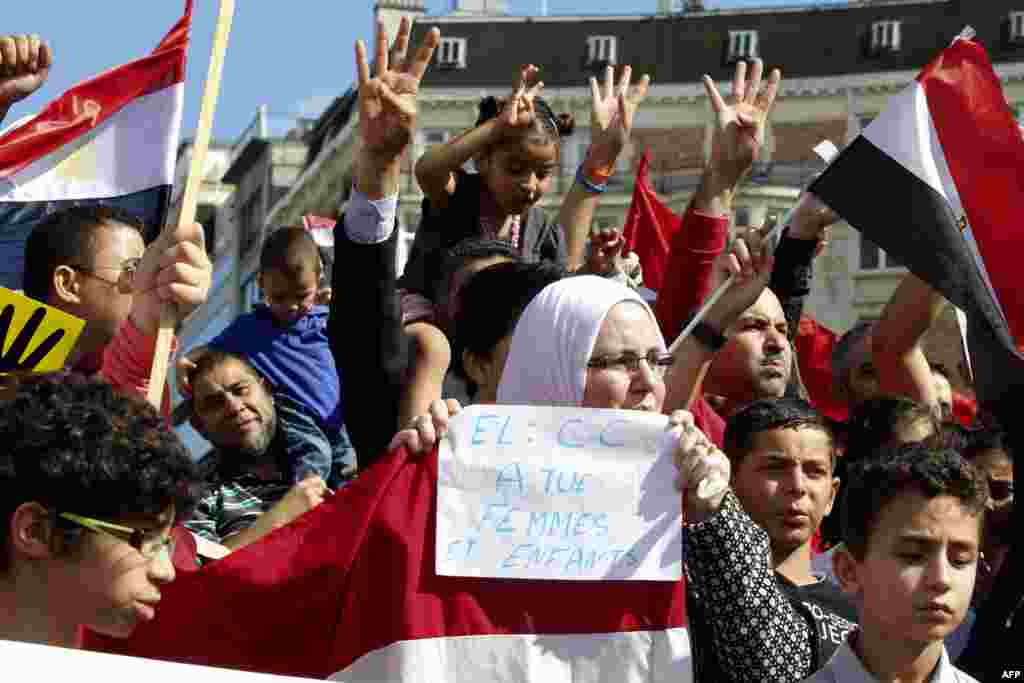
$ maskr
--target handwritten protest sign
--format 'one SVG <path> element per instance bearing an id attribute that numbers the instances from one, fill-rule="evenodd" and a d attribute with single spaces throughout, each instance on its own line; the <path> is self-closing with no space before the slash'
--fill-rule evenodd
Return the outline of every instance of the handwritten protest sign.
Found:
<path id="1" fill-rule="evenodd" d="M 18 371 L 47 372 L 59 370 L 63 368 L 85 324 L 83 320 L 13 291 L 0 287 L 0 374 Z"/>
<path id="2" fill-rule="evenodd" d="M 181 664 L 18 642 L 0 640 L 0 660 L 13 679 L 26 678 L 30 671 L 32 680 L 43 681 L 92 680 L 97 681 L 144 681 L 148 683 L 206 683 L 299 683 L 310 679 L 266 675 L 225 669 Z"/>
<path id="3" fill-rule="evenodd" d="M 668 418 L 636 411 L 506 406 L 472 406 L 454 418 L 439 450 L 438 515 L 436 541 L 436 573 L 451 576 L 573 580 L 678 580 L 681 575 L 681 499 L 675 487 L 676 472 L 670 453 L 658 454 L 658 446 Z"/>

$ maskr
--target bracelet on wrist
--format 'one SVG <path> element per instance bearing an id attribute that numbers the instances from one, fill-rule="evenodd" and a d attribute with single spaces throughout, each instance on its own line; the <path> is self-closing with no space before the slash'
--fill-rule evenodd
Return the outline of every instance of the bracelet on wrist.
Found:
<path id="1" fill-rule="evenodd" d="M 576 174 L 576 182 L 587 191 L 594 194 L 604 194 L 607 190 L 607 181 L 601 182 L 594 182 L 588 178 L 584 171 L 584 166 L 581 165 Z"/>
<path id="2" fill-rule="evenodd" d="M 692 337 L 702 344 L 706 348 L 712 352 L 717 352 L 726 344 L 728 340 L 726 336 L 706 322 L 701 319 L 693 328 L 690 333 Z M 688 326 L 693 316 L 692 316 L 684 322 L 684 328 Z"/>

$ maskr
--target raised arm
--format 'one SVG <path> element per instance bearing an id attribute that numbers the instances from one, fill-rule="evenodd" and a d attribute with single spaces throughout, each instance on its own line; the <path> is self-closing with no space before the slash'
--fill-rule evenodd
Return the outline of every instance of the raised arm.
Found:
<path id="1" fill-rule="evenodd" d="M 591 141 L 586 158 L 572 187 L 564 199 L 559 214 L 559 223 L 566 236 L 569 270 L 577 270 L 583 266 L 593 216 L 608 180 L 614 172 L 618 158 L 629 141 L 637 110 L 648 93 L 650 77 L 645 75 L 631 88 L 632 67 L 627 65 L 623 68 L 617 87 L 614 82 L 614 69 L 610 66 L 606 67 L 603 87 L 599 87 L 597 79 L 591 76 L 590 83 L 592 96 Z"/>
<path id="2" fill-rule="evenodd" d="M 12 105 L 36 92 L 46 82 L 53 60 L 52 49 L 37 35 L 9 35 L 0 37 L 0 123 L 4 119 Z"/>
<path id="3" fill-rule="evenodd" d="M 806 298 L 810 291 L 813 279 L 813 260 L 826 245 L 828 228 L 838 220 L 838 216 L 820 202 L 808 191 L 799 198 L 789 225 L 784 231 L 775 252 L 775 262 L 769 285 L 773 292 L 778 296 L 787 320 L 791 342 L 795 339 Z"/>
<path id="4" fill-rule="evenodd" d="M 704 85 L 716 116 L 711 154 L 691 209 L 712 217 L 726 216 L 730 211 L 735 190 L 757 158 L 764 140 L 766 122 L 778 92 L 781 79 L 780 70 L 773 70 L 762 84 L 763 68 L 762 60 L 754 60 L 748 81 L 746 62 L 738 62 L 734 76 L 732 94 L 727 102 L 709 76 L 704 76 Z M 767 282 L 765 255 L 761 253 L 760 235 L 753 233 L 747 236 L 751 244 L 739 244 L 728 260 L 730 272 L 740 279 L 707 315 L 704 322 L 716 332 L 724 333 L 728 325 L 757 299 Z M 666 404 L 668 410 L 686 408 L 699 392 L 700 385 L 716 349 L 707 347 L 691 335 L 674 349 L 676 360 L 669 377 Z"/>
<path id="5" fill-rule="evenodd" d="M 735 495 L 727 488 L 705 499 L 697 494 L 700 482 L 710 478 L 730 482 L 731 469 L 729 459 L 694 426 L 692 415 L 680 410 L 671 416 L 669 427 L 679 439 L 675 455 L 684 502 L 683 544 L 689 591 L 695 595 L 707 620 L 707 630 L 698 636 L 710 640 L 709 652 L 727 670 L 736 672 L 735 680 L 797 682 L 811 673 L 813 656 L 811 627 L 780 589 L 771 568 L 769 536 L 744 511 Z"/>
<path id="6" fill-rule="evenodd" d="M 763 63 L 755 59 L 748 82 L 746 62 L 737 63 L 733 83 L 733 92 L 727 102 L 709 76 L 704 76 L 704 85 L 715 115 L 715 122 L 712 150 L 696 193 L 683 218 L 683 224 L 673 240 L 668 276 L 657 305 L 658 319 L 666 336 L 671 340 L 683 329 L 686 319 L 711 292 L 712 263 L 725 247 L 732 202 L 737 187 L 749 171 L 759 154 L 765 135 L 765 124 L 778 92 L 781 74 L 777 69 L 773 71 L 762 89 Z"/>
<path id="7" fill-rule="evenodd" d="M 488 147 L 499 143 L 507 130 L 529 125 L 533 120 L 532 101 L 544 86 L 542 82 L 531 83 L 539 70 L 534 65 L 526 65 L 521 68 L 517 84 L 504 110 L 496 117 L 485 122 L 446 144 L 433 146 L 422 155 L 415 165 L 415 175 L 424 194 L 433 207 L 444 208 L 448 198 L 455 190 L 455 172 L 467 162 L 485 151 Z"/>
<path id="8" fill-rule="evenodd" d="M 946 304 L 945 299 L 929 285 L 912 273 L 908 273 L 895 291 L 886 306 L 872 336 L 872 360 L 878 373 L 880 393 L 904 396 L 930 407 L 938 414 L 939 409 L 931 370 L 922 348 L 923 338 L 941 314 Z"/>
<path id="9" fill-rule="evenodd" d="M 404 19 L 390 55 L 387 51 L 387 37 L 382 25 L 377 25 L 376 74 L 371 78 L 365 47 L 361 41 L 356 45 L 362 146 L 359 153 L 355 191 L 343 217 L 335 229 L 335 262 L 332 289 L 339 294 L 332 299 L 328 330 L 329 342 L 350 399 L 345 401 L 345 422 L 362 466 L 370 464 L 385 451 L 395 432 L 406 367 L 395 259 L 397 242 L 396 215 L 400 175 L 400 160 L 412 138 L 416 123 L 416 92 L 440 38 L 436 29 L 429 32 L 413 56 L 405 59 L 411 25 Z"/>
<path id="10" fill-rule="evenodd" d="M 722 281 L 731 274 L 734 283 L 707 312 L 701 323 L 709 334 L 701 334 L 697 331 L 673 345 L 674 362 L 666 378 L 667 392 L 664 406 L 667 412 L 688 408 L 699 395 L 704 377 L 715 355 L 721 349 L 716 345 L 711 345 L 705 340 L 708 335 L 725 335 L 744 312 L 757 301 L 767 284 L 772 267 L 772 258 L 758 230 L 752 230 L 735 238 L 729 254 L 723 254 L 719 261 L 720 268 L 717 281 Z"/>

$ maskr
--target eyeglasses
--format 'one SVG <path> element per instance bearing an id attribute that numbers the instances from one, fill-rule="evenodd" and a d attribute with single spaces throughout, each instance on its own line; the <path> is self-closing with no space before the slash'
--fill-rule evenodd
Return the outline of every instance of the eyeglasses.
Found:
<path id="1" fill-rule="evenodd" d="M 630 353 L 625 353 L 619 356 L 599 356 L 588 361 L 588 367 L 599 369 L 607 369 L 630 373 L 635 373 L 639 370 L 641 361 L 645 361 L 650 369 L 659 377 L 663 377 L 674 362 L 674 356 L 670 353 L 651 350 L 645 357 Z"/>
<path id="2" fill-rule="evenodd" d="M 135 276 L 139 268 L 141 261 L 140 257 L 126 260 L 121 266 L 95 266 L 91 267 L 80 265 L 73 265 L 67 266 L 84 274 L 117 287 L 121 293 L 131 293 Z M 108 280 L 97 275 L 97 271 L 119 271 L 118 279 L 114 281 Z"/>
<path id="3" fill-rule="evenodd" d="M 67 512 L 61 512 L 57 516 L 96 533 L 104 534 L 129 544 L 147 560 L 152 560 L 166 551 L 168 560 L 173 556 L 176 545 L 176 540 L 172 534 L 166 538 L 147 541 L 145 536 L 151 531 L 116 524 Z"/>

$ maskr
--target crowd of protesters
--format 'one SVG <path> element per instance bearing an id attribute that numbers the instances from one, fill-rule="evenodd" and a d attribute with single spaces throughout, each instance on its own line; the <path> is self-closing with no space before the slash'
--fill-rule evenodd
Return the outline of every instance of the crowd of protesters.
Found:
<path id="1" fill-rule="evenodd" d="M 537 206 L 558 172 L 561 143 L 576 123 L 544 102 L 537 68 L 525 66 L 508 96 L 483 100 L 475 127 L 418 159 L 414 172 L 424 194 L 422 217 L 404 274 L 396 272 L 397 204 L 402 159 L 415 135 L 418 85 L 441 38 L 435 28 L 412 50 L 405 21 L 391 49 L 380 27 L 372 65 L 361 42 L 357 47 L 360 140 L 354 188 L 336 228 L 332 296 L 327 302 L 317 247 L 303 228 L 271 230 L 259 264 L 263 302 L 202 348 L 175 349 L 178 381 L 195 427 L 214 447 L 196 464 L 167 425 L 168 412 L 144 404 L 162 307 L 182 319 L 205 301 L 212 277 L 200 225 L 183 225 L 144 245 L 144 228 L 133 216 L 108 208 L 59 210 L 34 228 L 25 248 L 24 293 L 87 321 L 66 373 L 21 380 L 0 410 L 0 545 L 0 638 L 76 646 L 82 627 L 120 637 L 159 612 L 160 586 L 175 578 L 175 565 L 212 563 L 302 517 L 398 447 L 428 455 L 462 406 L 472 403 L 603 408 L 664 413 L 674 434 L 684 509 L 683 538 L 686 600 L 695 681 L 964 681 L 1007 646 L 974 633 L 997 577 L 1009 569 L 1014 454 L 999 426 L 980 418 L 967 427 L 954 423 L 949 375 L 926 358 L 921 343 L 945 304 L 926 282 L 907 274 L 876 322 L 856 326 L 842 337 L 833 355 L 834 394 L 850 411 L 845 423 L 827 418 L 807 400 L 794 347 L 817 256 L 837 216 L 805 192 L 776 245 L 761 226 L 731 226 L 732 199 L 757 158 L 783 75 L 758 61 L 738 64 L 728 98 L 703 77 L 715 120 L 704 174 L 671 245 L 665 282 L 656 294 L 643 289 L 617 230 L 591 234 L 591 221 L 646 96 L 650 80 L 623 67 L 592 81 L 591 145 L 556 216 Z M 49 47 L 35 36 L 0 37 L 0 115 L 40 87 L 53 63 Z M 678 345 L 670 345 L 712 290 L 731 275 L 734 283 Z M 729 483 L 708 497 L 697 488 L 708 477 Z"/>

